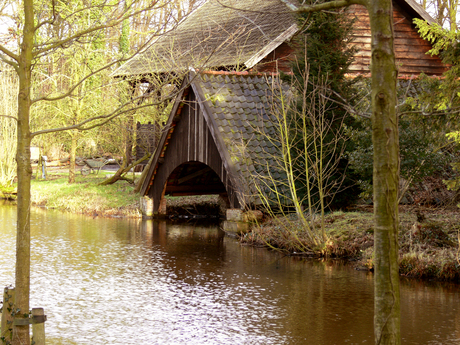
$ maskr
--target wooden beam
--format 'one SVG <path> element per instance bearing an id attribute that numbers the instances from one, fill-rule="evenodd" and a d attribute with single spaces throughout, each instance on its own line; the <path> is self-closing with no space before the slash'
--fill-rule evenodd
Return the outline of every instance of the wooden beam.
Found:
<path id="1" fill-rule="evenodd" d="M 222 194 L 218 191 L 205 192 L 207 191 L 201 193 L 195 192 L 179 192 L 169 193 L 170 196 L 188 196 L 205 195 L 218 195 Z"/>
<path id="2" fill-rule="evenodd" d="M 204 174 L 205 173 L 213 169 L 210 168 L 208 167 L 205 168 L 200 170 L 196 172 L 182 178 L 178 179 L 178 183 L 179 185 L 194 178 Z"/>
<path id="3" fill-rule="evenodd" d="M 168 185 L 166 187 L 166 194 L 177 193 L 189 193 L 189 195 L 212 194 L 217 194 L 226 192 L 225 187 L 222 183 L 217 184 L 199 185 L 186 185 L 182 186 Z"/>

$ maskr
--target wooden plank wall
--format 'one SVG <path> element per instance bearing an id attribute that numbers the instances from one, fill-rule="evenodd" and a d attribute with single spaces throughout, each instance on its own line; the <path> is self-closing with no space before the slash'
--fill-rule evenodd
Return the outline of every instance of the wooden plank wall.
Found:
<path id="1" fill-rule="evenodd" d="M 176 115 L 177 120 L 172 123 L 174 130 L 167 142 L 167 147 L 160 159 L 163 163 L 159 165 L 154 176 L 153 183 L 149 191 L 149 197 L 153 199 L 154 205 L 154 212 L 157 212 L 165 185 L 172 172 L 180 165 L 191 161 L 204 163 L 216 172 L 226 189 L 231 208 L 238 208 L 239 204 L 238 199 L 230 178 L 224 166 L 222 159 L 208 127 L 200 106 L 195 101 L 195 95 L 190 91 L 184 106 L 178 108 L 182 110 L 179 116 Z"/>
<path id="2" fill-rule="evenodd" d="M 289 43 L 283 43 L 259 62 L 254 68 L 255 71 L 263 73 L 276 73 L 280 71 L 287 73 L 291 72 L 291 62 L 294 57 L 294 50 Z"/>
<path id="3" fill-rule="evenodd" d="M 394 12 L 395 53 L 400 77 L 409 77 L 414 75 L 418 75 L 422 72 L 428 75 L 433 75 L 440 76 L 446 69 L 439 57 L 426 54 L 431 48 L 431 44 L 421 38 L 412 22 L 412 18 L 397 4 L 394 1 Z M 355 61 L 350 67 L 350 74 L 364 74 L 366 75 L 370 73 L 371 50 L 371 37 L 369 19 L 368 13 L 364 6 L 358 5 L 352 5 L 348 10 L 351 16 L 357 18 L 354 27 L 354 44 L 359 50 L 355 55 Z M 287 43 L 283 43 L 255 66 L 254 70 L 261 72 L 277 72 L 277 68 L 284 72 L 290 72 L 290 59 L 292 58 L 293 48 Z"/>
<path id="4" fill-rule="evenodd" d="M 137 126 L 136 137 L 136 160 L 141 159 L 147 152 L 152 154 L 155 150 L 158 144 L 161 133 L 160 126 L 156 123 L 153 124 L 149 122 L 148 124 L 142 124 L 138 122 L 136 128 Z"/>
<path id="5" fill-rule="evenodd" d="M 395 47 L 396 61 L 399 72 L 399 76 L 408 76 L 417 75 L 423 72 L 428 75 L 441 75 L 446 69 L 439 57 L 426 54 L 431 48 L 431 44 L 421 38 L 412 22 L 411 17 L 398 5 L 393 3 L 394 7 L 393 14 L 394 21 Z M 354 43 L 359 50 L 355 56 L 355 60 L 353 64 L 350 68 L 350 73 L 361 73 L 366 74 L 370 73 L 371 49 L 371 37 L 369 19 L 368 13 L 364 6 L 358 5 L 352 5 L 349 10 L 356 18 L 354 34 L 355 38 Z"/>

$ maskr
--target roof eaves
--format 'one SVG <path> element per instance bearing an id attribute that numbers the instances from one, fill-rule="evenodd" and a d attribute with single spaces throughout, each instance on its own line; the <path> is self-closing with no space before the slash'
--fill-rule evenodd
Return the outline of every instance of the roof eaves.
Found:
<path id="1" fill-rule="evenodd" d="M 244 63 L 247 68 L 251 68 L 254 66 L 269 54 L 283 43 L 291 39 L 297 32 L 299 28 L 298 28 L 297 24 L 294 24 L 286 30 L 277 37 L 271 42 L 255 54 L 249 59 Z"/>
<path id="2" fill-rule="evenodd" d="M 424 20 L 431 24 L 435 22 L 435 21 L 428 12 L 426 12 L 420 4 L 413 0 L 401 0 L 414 11 Z"/>

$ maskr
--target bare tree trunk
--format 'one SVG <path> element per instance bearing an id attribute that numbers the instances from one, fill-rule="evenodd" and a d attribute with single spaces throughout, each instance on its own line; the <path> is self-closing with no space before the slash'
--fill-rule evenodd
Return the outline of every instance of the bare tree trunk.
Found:
<path id="1" fill-rule="evenodd" d="M 33 0 L 24 0 L 24 14 L 25 18 L 22 44 L 20 49 L 18 74 L 19 78 L 18 111 L 17 154 L 18 196 L 17 207 L 17 229 L 15 286 L 16 291 L 15 300 L 15 310 L 19 309 L 15 316 L 16 319 L 23 319 L 28 318 L 29 308 L 30 278 L 30 190 L 32 170 L 30 162 L 30 147 L 31 137 L 29 124 L 30 110 L 31 70 L 34 28 L 33 9 Z M 29 325 L 13 326 L 13 345 L 30 345 Z"/>
<path id="2" fill-rule="evenodd" d="M 397 73 L 393 42 L 394 38 L 393 27 L 393 9 L 391 0 L 371 0 L 368 6 L 372 37 L 371 79 L 372 85 L 372 135 L 374 150 L 373 184 L 374 192 L 374 234 L 375 272 L 374 332 L 376 344 L 400 344 L 400 303 L 399 280 L 398 247 L 399 216 L 398 211 L 399 161 L 399 145 L 398 118 L 396 110 L 396 87 Z"/>
<path id="3" fill-rule="evenodd" d="M 301 6 L 299 12 L 307 13 L 334 8 L 357 4 L 366 6 L 369 14 L 372 40 L 371 74 L 372 92 L 372 135 L 374 151 L 373 185 L 374 191 L 374 257 L 375 274 L 374 331 L 376 344 L 400 344 L 400 302 L 399 279 L 398 246 L 399 219 L 398 208 L 399 164 L 399 143 L 398 120 L 396 109 L 396 91 L 397 71 L 395 63 L 392 0 L 337 0 L 310 6 Z"/>
<path id="4" fill-rule="evenodd" d="M 114 183 L 118 181 L 119 180 L 126 180 L 131 183 L 135 182 L 123 176 L 137 165 L 146 160 L 151 156 L 148 152 L 145 156 L 140 159 L 134 162 L 130 165 L 128 166 L 124 163 L 117 171 L 112 177 L 98 184 L 99 185 L 109 185 Z"/>
<path id="5" fill-rule="evenodd" d="M 78 136 L 78 132 L 76 131 L 72 131 L 69 133 L 71 136 L 71 143 L 70 156 L 69 177 L 69 183 L 75 183 L 75 177 L 76 159 L 76 155 Z"/>
<path id="6" fill-rule="evenodd" d="M 126 162 L 126 166 L 129 166 L 132 162 L 132 158 L 133 160 L 132 154 L 134 138 L 134 114 L 130 114 L 127 116 L 126 133 L 126 146 L 125 150 Z"/>

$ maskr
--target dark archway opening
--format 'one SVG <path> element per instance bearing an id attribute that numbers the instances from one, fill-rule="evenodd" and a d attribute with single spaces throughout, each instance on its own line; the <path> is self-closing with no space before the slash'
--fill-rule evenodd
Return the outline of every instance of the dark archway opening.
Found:
<path id="1" fill-rule="evenodd" d="M 197 161 L 191 161 L 182 164 L 175 168 L 169 176 L 165 185 L 165 195 L 179 198 L 169 198 L 166 202 L 166 213 L 169 218 L 187 218 L 212 218 L 217 219 L 225 216 L 225 211 L 229 206 L 227 192 L 224 185 L 215 171 L 205 164 Z"/>
<path id="2" fill-rule="evenodd" d="M 208 166 L 206 164 L 195 161 L 189 161 L 191 162 L 184 163 L 175 168 L 169 176 L 166 182 L 165 189 L 165 195 L 177 196 L 206 195 L 216 194 L 218 195 L 226 193 L 226 190 L 224 185 L 217 174 Z"/>

